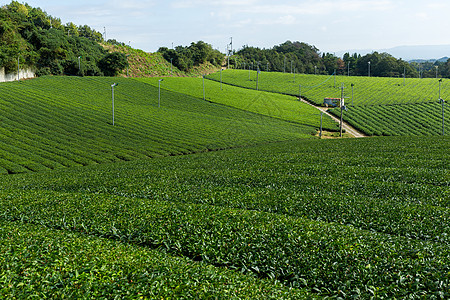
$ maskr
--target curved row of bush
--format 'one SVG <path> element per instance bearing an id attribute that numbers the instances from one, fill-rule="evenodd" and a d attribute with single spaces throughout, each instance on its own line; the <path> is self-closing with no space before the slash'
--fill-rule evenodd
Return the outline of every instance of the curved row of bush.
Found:
<path id="1" fill-rule="evenodd" d="M 450 266 L 448 249 L 450 232 L 449 169 L 448 138 L 421 137 L 417 138 L 392 137 L 357 140 L 317 140 L 272 144 L 258 147 L 180 157 L 166 158 L 87 167 L 80 169 L 54 171 L 43 176 L 39 173 L 7 177 L 1 186 L 2 218 L 10 221 L 34 223 L 67 231 L 76 231 L 141 245 L 263 278 L 275 278 L 285 285 L 304 289 L 319 296 L 352 297 L 442 297 L 448 297 Z"/>

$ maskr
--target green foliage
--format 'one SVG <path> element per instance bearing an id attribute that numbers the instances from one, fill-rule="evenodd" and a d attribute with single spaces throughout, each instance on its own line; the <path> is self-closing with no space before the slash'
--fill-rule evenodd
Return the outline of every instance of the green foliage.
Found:
<path id="1" fill-rule="evenodd" d="M 182 157 L 166 158 L 57 171 L 5 177 L 0 186 L 2 219 L 9 222 L 25 222 L 69 232 L 81 232 L 129 244 L 136 244 L 211 265 L 262 278 L 274 278 L 286 286 L 304 289 L 312 295 L 348 298 L 448 298 L 450 280 L 449 243 L 449 191 L 448 138 L 375 138 L 360 140 L 305 140 Z M 42 257 L 48 262 L 48 254 Z"/>
<path id="2" fill-rule="evenodd" d="M 25 66 L 33 68 L 38 76 L 51 74 L 56 75 L 79 75 L 96 76 L 106 74 L 112 76 L 126 67 L 123 56 L 108 54 L 99 43 L 103 42 L 102 35 L 86 25 L 82 26 L 77 26 L 71 22 L 62 25 L 60 20 L 49 16 L 39 8 L 33 8 L 26 4 L 22 4 L 13 0 L 9 5 L 4 6 L 0 11 L 0 67 L 5 67 L 6 72 L 17 71 L 17 58 L 19 57 L 21 66 Z M 77 61 L 81 55 L 82 63 Z"/>
<path id="3" fill-rule="evenodd" d="M 288 41 L 270 49 L 263 49 L 245 46 L 242 50 L 237 51 L 230 61 L 231 65 L 235 66 L 235 60 L 237 60 L 238 68 L 244 68 L 244 63 L 247 70 L 251 65 L 253 70 L 256 70 L 258 65 L 261 70 L 267 70 L 279 72 L 286 72 L 290 73 L 295 69 L 297 73 L 314 73 L 314 67 L 318 68 L 319 72 L 328 72 L 324 63 L 319 54 L 319 50 L 315 47 L 305 43 Z"/>
<path id="4" fill-rule="evenodd" d="M 367 54 L 363 56 L 354 54 L 352 56 L 348 53 L 344 54 L 343 60 L 347 68 L 345 74 L 349 71 L 352 76 L 369 76 L 369 61 L 370 63 L 370 76 L 377 77 L 402 77 L 405 75 L 406 78 L 415 78 L 419 77 L 419 73 L 414 66 L 414 65 L 400 59 L 398 59 L 387 53 L 383 53 L 373 52 L 374 53 Z M 344 75 L 344 72 L 340 73 Z"/>
<path id="5" fill-rule="evenodd" d="M 112 52 L 114 53 L 109 53 L 104 56 L 99 62 L 99 66 L 100 68 L 106 76 L 115 76 L 119 74 L 119 72 L 126 68 L 128 64 L 127 58 L 125 54 L 118 52 Z"/>
<path id="6" fill-rule="evenodd" d="M 65 232 L 34 225 L 13 223 L 0 220 L 0 286 L 0 298 L 58 298 L 62 299 L 77 298 L 89 299 L 108 298 L 210 298 L 249 298 L 256 299 L 301 297 L 306 294 L 294 289 L 289 289 L 274 281 L 260 280 L 225 270 L 192 262 L 190 259 L 178 258 L 147 248 L 88 236 L 81 234 Z"/>

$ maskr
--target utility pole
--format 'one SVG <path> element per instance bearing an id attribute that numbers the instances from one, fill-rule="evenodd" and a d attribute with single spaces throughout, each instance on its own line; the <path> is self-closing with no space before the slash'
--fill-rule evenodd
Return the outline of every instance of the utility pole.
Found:
<path id="1" fill-rule="evenodd" d="M 323 113 L 325 112 L 321 111 L 321 115 L 319 116 L 321 116 L 320 121 L 320 129 L 319 138 L 323 137 L 322 136 L 322 130 L 323 132 L 322 128 L 323 118 Z"/>
<path id="2" fill-rule="evenodd" d="M 233 43 L 232 39 L 234 38 L 230 37 L 230 41 L 231 55 L 233 52 Z"/>
<path id="3" fill-rule="evenodd" d="M 406 68 L 404 65 L 404 71 L 403 75 L 404 79 L 404 87 L 406 84 Z"/>
<path id="4" fill-rule="evenodd" d="M 445 102 L 441 97 L 441 87 L 442 79 L 440 79 L 439 82 L 439 100 L 442 105 L 442 133 L 443 137 L 445 133 L 444 123 L 445 113 Z"/>
<path id="5" fill-rule="evenodd" d="M 259 71 L 259 66 L 258 64 L 257 71 L 256 85 L 256 89 L 258 92 L 259 88 L 259 77 L 260 69 Z"/>
<path id="6" fill-rule="evenodd" d="M 352 102 L 351 106 L 353 106 L 353 100 L 354 92 L 353 94 L 354 88 L 354 84 L 353 83 L 351 84 L 352 90 Z"/>
<path id="7" fill-rule="evenodd" d="M 20 82 L 20 56 L 18 56 L 18 71 L 17 69 L 18 77 L 18 82 Z"/>
<path id="8" fill-rule="evenodd" d="M 348 74 L 346 75 L 350 76 L 350 60 L 348 63 L 348 73 L 347 71 Z"/>
<path id="9" fill-rule="evenodd" d="M 336 68 L 334 71 L 334 88 L 336 88 Z"/>
<path id="10" fill-rule="evenodd" d="M 230 56 L 232 55 L 233 51 L 233 46 L 232 37 L 230 38 L 230 42 L 231 43 L 227 44 L 227 53 L 228 61 L 227 66 L 228 64 L 227 68 L 229 68 L 230 62 Z"/>
<path id="11" fill-rule="evenodd" d="M 227 69 L 229 69 L 229 44 L 227 44 Z"/>
<path id="12" fill-rule="evenodd" d="M 161 90 L 161 81 L 165 80 L 163 79 L 159 79 L 158 82 L 158 108 L 160 108 Z"/>
<path id="13" fill-rule="evenodd" d="M 113 127 L 115 125 L 114 120 L 115 122 L 114 117 L 114 87 L 118 85 L 118 83 L 115 83 L 111 85 L 112 91 L 112 123 Z"/>
<path id="14" fill-rule="evenodd" d="M 340 104 L 341 108 L 340 123 L 340 136 L 342 139 L 343 131 L 343 118 L 344 100 L 344 84 L 342 84 L 341 89 L 341 97 Z"/>
<path id="15" fill-rule="evenodd" d="M 205 101 L 206 100 L 205 93 L 205 75 L 202 76 L 203 82 L 203 100 Z"/>

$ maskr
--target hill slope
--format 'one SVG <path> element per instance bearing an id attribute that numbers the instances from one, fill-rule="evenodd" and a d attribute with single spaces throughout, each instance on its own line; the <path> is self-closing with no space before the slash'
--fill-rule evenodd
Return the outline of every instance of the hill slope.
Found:
<path id="1" fill-rule="evenodd" d="M 158 52 L 152 53 L 148 53 L 142 50 L 136 49 L 126 46 L 121 46 L 105 44 L 102 46 L 110 52 L 120 52 L 128 56 L 129 68 L 123 70 L 120 74 L 120 76 L 127 77 L 165 77 L 169 76 L 176 77 L 199 76 L 216 72 L 221 69 L 209 63 L 202 64 L 202 65 L 193 67 L 189 72 L 180 71 L 179 69 L 172 65 Z"/>

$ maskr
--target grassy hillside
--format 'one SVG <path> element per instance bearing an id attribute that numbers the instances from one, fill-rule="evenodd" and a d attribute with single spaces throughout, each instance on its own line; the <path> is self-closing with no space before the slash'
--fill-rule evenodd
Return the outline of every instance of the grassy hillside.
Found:
<path id="1" fill-rule="evenodd" d="M 69 295 L 95 296 L 128 293 L 128 297 L 205 297 L 210 296 L 252 298 L 259 294 L 263 298 L 298 298 L 303 295 L 351 298 L 448 298 L 450 287 L 449 236 L 450 204 L 448 138 L 373 138 L 360 140 L 307 140 L 179 157 L 171 157 L 69 169 L 50 172 L 5 176 L 0 185 L 0 199 L 2 230 L 0 265 L 1 281 L 9 283 L 1 294 L 27 296 L 38 292 L 44 295 L 63 290 Z"/>
<path id="2" fill-rule="evenodd" d="M 309 126 L 316 129 L 320 128 L 320 114 L 314 107 L 298 101 L 293 97 L 272 93 L 255 91 L 232 86 L 209 80 L 205 80 L 205 99 L 209 101 L 272 117 Z M 203 85 L 202 78 L 164 78 L 160 86 L 164 89 L 179 92 L 203 99 Z M 325 130 L 334 131 L 338 131 L 338 124 L 329 117 L 324 115 L 322 125 Z M 157 86 L 159 78 L 146 78 L 137 80 Z"/>
<path id="3" fill-rule="evenodd" d="M 129 68 L 122 71 L 120 75 L 124 77 L 154 77 L 161 76 L 165 77 L 169 76 L 178 77 L 183 77 L 200 76 L 204 74 L 208 74 L 219 71 L 220 69 L 208 63 L 195 67 L 188 72 L 181 71 L 174 66 L 171 66 L 170 62 L 163 58 L 162 54 L 157 52 L 153 53 L 148 53 L 138 49 L 134 49 L 127 46 L 123 46 L 103 45 L 104 48 L 111 52 L 120 52 L 128 55 Z"/>
<path id="4" fill-rule="evenodd" d="M 317 105 L 321 105 L 326 97 L 341 98 L 341 85 L 345 87 L 344 91 L 345 103 L 348 109 L 344 114 L 344 120 L 357 129 L 368 135 L 437 135 L 442 134 L 442 108 L 438 101 L 439 97 L 439 79 L 433 79 L 393 78 L 333 76 L 273 73 L 263 72 L 258 76 L 259 89 L 285 94 L 300 95 Z M 256 72 L 252 72 L 240 70 L 228 70 L 222 74 L 223 82 L 239 86 L 256 89 Z M 440 91 L 443 100 L 450 99 L 450 80 L 442 79 Z M 449 112 L 450 106 L 446 105 L 444 114 L 445 122 L 445 131 L 450 132 Z M 220 80 L 220 72 L 207 76 L 215 81 Z M 340 116 L 340 109 L 334 109 L 330 111 L 336 116 Z"/>
<path id="5" fill-rule="evenodd" d="M 0 84 L 0 173 L 17 173 L 31 171 L 40 171 L 58 168 L 155 157 L 190 153 L 250 145 L 255 144 L 308 137 L 314 128 L 282 121 L 202 101 L 194 97 L 170 91 L 162 91 L 161 96 L 165 104 L 158 108 L 158 89 L 150 85 L 131 79 L 120 78 L 76 77 L 46 77 L 28 81 Z M 112 83 L 120 83 L 115 89 L 115 126 L 112 126 L 112 102 L 111 87 Z"/>

